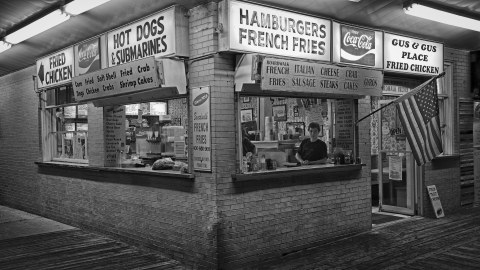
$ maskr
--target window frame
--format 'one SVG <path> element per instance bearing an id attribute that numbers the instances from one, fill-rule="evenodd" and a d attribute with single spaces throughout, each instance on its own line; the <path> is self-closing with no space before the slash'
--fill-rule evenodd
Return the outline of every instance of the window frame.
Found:
<path id="1" fill-rule="evenodd" d="M 74 102 L 73 93 L 73 88 L 72 84 L 66 84 L 46 89 L 42 91 L 41 98 L 42 103 L 41 118 L 42 154 L 42 158 L 43 162 L 59 162 L 83 164 L 88 164 L 88 131 L 80 130 L 82 131 L 77 130 L 77 123 L 86 123 L 88 126 L 88 114 L 84 117 L 78 118 L 78 108 L 79 104 Z M 84 133 L 83 137 L 85 138 L 84 147 L 84 153 L 85 159 L 62 157 L 64 155 L 57 157 L 58 140 L 61 139 L 62 154 L 65 150 L 65 140 L 68 134 L 72 134 L 71 138 L 72 142 L 78 139 L 78 133 Z M 75 124 L 75 131 L 59 131 L 58 128 L 57 111 L 60 107 L 63 115 L 64 107 L 75 106 L 75 119 L 70 121 Z M 64 100 L 60 100 L 60 91 L 70 92 L 71 96 L 65 95 L 63 96 Z M 75 156 L 76 144 L 72 144 L 72 155 Z"/>
<path id="2" fill-rule="evenodd" d="M 455 107 L 453 95 L 453 72 L 454 64 L 451 62 L 445 62 L 444 67 L 445 75 L 442 77 L 437 79 L 439 110 L 440 118 L 440 122 L 442 137 L 442 146 L 444 151 L 440 156 L 452 155 L 455 154 L 454 143 L 454 132 L 456 129 L 455 124 L 456 114 L 454 109 Z"/>

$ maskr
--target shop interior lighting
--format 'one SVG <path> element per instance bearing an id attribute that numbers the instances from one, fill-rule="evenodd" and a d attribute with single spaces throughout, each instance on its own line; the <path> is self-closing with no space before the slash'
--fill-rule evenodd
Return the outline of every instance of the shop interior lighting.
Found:
<path id="1" fill-rule="evenodd" d="M 470 18 L 463 16 L 458 15 L 429 7 L 424 5 L 414 3 L 404 7 L 404 11 L 406 14 L 430 20 L 463 28 L 480 32 L 480 21 Z"/>
<path id="2" fill-rule="evenodd" d="M 16 31 L 4 37 L 5 41 L 12 44 L 16 44 L 45 31 L 53 27 L 66 21 L 71 17 L 67 14 L 58 9 L 39 19 Z"/>
<path id="3" fill-rule="evenodd" d="M 111 0 L 77 0 L 72 2 L 71 2 L 64 6 L 64 11 L 69 14 L 73 15 L 77 15 L 94 8 Z"/>
<path id="4" fill-rule="evenodd" d="M 0 42 L 0 53 L 7 50 L 11 47 L 11 44 L 1 41 Z"/>

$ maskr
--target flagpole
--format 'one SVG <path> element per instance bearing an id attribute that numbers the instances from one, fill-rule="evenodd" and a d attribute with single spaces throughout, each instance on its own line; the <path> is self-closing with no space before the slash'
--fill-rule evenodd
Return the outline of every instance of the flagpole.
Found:
<path id="1" fill-rule="evenodd" d="M 381 107 L 373 111 L 360 119 L 356 121 L 354 126 L 355 126 L 360 122 L 377 112 L 397 102 L 398 97 L 397 99 L 396 99 Z M 439 74 L 428 80 L 426 81 L 433 80 L 434 80 L 444 76 L 445 74 L 444 70 L 443 72 Z"/>

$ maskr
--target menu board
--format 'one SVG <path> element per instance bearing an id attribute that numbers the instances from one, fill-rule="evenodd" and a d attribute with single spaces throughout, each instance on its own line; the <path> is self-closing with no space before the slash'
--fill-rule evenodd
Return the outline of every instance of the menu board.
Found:
<path id="1" fill-rule="evenodd" d="M 336 100 L 336 109 L 335 118 L 336 122 L 335 129 L 336 146 L 344 149 L 345 150 L 353 150 L 353 143 L 354 133 L 353 129 L 354 125 L 354 113 L 353 109 L 354 107 L 353 100 Z"/>
<path id="2" fill-rule="evenodd" d="M 210 87 L 200 87 L 192 89 L 193 105 L 192 109 L 193 115 L 193 159 L 194 165 L 193 164 L 194 170 L 211 171 L 211 134 L 210 127 L 211 123 L 210 106 Z"/>
<path id="3" fill-rule="evenodd" d="M 105 134 L 105 167 L 114 167 L 118 166 L 121 159 L 121 153 L 125 145 L 125 107 L 121 105 L 121 106 L 104 107 Z"/>
<path id="4" fill-rule="evenodd" d="M 121 65 L 108 68 L 78 76 L 73 78 L 73 85 L 75 100 L 78 101 L 83 101 L 107 97 L 159 87 L 159 80 L 157 72 L 157 68 L 154 57 L 151 57 Z"/>
<path id="5" fill-rule="evenodd" d="M 263 61 L 261 75 L 261 86 L 262 90 L 270 90 L 294 92 L 302 92 L 339 95 L 360 96 L 368 95 L 371 96 L 382 96 L 383 75 L 381 71 L 348 67 L 342 67 L 333 65 L 291 60 L 270 57 L 266 57 Z"/>

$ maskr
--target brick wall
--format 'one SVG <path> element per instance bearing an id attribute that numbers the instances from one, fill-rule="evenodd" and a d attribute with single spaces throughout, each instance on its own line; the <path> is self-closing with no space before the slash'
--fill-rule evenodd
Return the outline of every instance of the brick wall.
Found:
<path id="1" fill-rule="evenodd" d="M 460 164 L 458 158 L 450 158 L 450 159 L 434 161 L 425 165 L 424 172 L 423 202 L 424 208 L 424 215 L 428 217 L 435 217 L 427 191 L 425 186 L 432 185 L 436 185 L 441 201 L 443 207 L 446 215 L 453 213 L 460 208 Z M 458 98 L 466 98 L 471 97 L 470 88 L 470 65 L 469 52 L 449 48 L 445 48 L 444 57 L 446 61 L 453 63 L 453 98 L 455 99 L 453 112 L 458 112 Z M 459 153 L 459 132 L 458 121 L 454 122 L 458 124 L 454 127 L 454 153 Z"/>
<path id="2" fill-rule="evenodd" d="M 39 186 L 35 172 L 36 168 L 34 162 L 40 160 L 41 154 L 39 147 L 39 137 L 38 99 L 33 89 L 33 84 L 32 77 L 35 73 L 35 67 L 30 67 L 0 78 L 0 184 L 0 203 L 7 204 L 32 212 L 37 212 L 41 209 L 38 194 Z"/>

